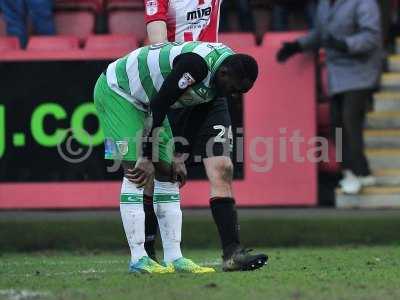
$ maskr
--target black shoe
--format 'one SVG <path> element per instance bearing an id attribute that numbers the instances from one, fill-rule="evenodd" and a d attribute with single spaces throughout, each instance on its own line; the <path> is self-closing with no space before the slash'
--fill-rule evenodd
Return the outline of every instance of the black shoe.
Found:
<path id="1" fill-rule="evenodd" d="M 235 249 L 231 255 L 227 257 L 223 257 L 223 261 L 222 268 L 223 266 L 223 271 L 227 272 L 232 271 L 250 271 L 258 269 L 266 265 L 268 260 L 268 256 L 264 254 L 249 254 L 253 249 L 245 249 L 239 246 Z"/>

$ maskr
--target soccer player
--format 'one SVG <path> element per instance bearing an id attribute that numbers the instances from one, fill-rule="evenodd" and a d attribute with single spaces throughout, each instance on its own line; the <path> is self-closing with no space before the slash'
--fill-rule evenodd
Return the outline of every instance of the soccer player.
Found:
<path id="1" fill-rule="evenodd" d="M 228 271 L 239 270 L 245 270 L 254 265 L 255 269 L 261 266 L 252 262 L 266 259 L 266 255 L 252 255 L 240 246 L 239 240 L 237 216 L 232 188 L 233 165 L 230 156 L 230 152 L 232 140 L 231 119 L 225 97 L 218 97 L 211 102 L 199 106 L 195 108 L 183 109 L 168 115 L 171 122 L 172 128 L 175 132 L 181 127 L 180 120 L 183 116 L 188 119 L 196 119 L 196 115 L 202 115 L 205 119 L 198 119 L 196 128 L 197 134 L 197 144 L 191 146 L 191 152 L 193 156 L 201 157 L 211 186 L 210 204 L 213 217 L 218 229 L 221 240 L 223 251 L 224 270 Z M 179 1 L 157 0 L 145 0 L 145 18 L 147 25 L 148 36 L 150 43 L 164 42 L 168 40 L 181 42 L 197 40 L 217 43 L 220 8 L 222 0 L 183 0 Z M 146 238 L 145 247 L 148 253 L 152 258 L 156 258 L 154 245 L 157 232 L 157 220 L 153 207 L 153 187 L 151 181 L 146 187 L 144 193 L 144 207 L 146 218 Z M 206 142 L 211 139 L 217 139 L 222 133 L 226 133 L 223 138 L 222 143 L 217 143 L 212 152 L 206 151 Z M 181 187 L 185 181 L 185 176 L 181 176 Z"/>
<path id="2" fill-rule="evenodd" d="M 166 114 L 170 108 L 193 106 L 214 101 L 218 95 L 224 96 L 239 93 L 245 93 L 253 86 L 258 74 L 258 65 L 252 57 L 242 54 L 234 54 L 232 50 L 221 44 L 190 42 L 186 43 L 165 43 L 140 48 L 110 64 L 106 72 L 99 77 L 94 90 L 94 99 L 101 127 L 105 135 L 105 159 L 122 160 L 125 175 L 122 184 L 120 202 L 121 215 L 131 252 L 131 261 L 129 267 L 130 272 L 164 273 L 171 271 L 201 273 L 215 271 L 210 268 L 202 268 L 190 260 L 183 257 L 180 248 L 182 216 L 180 208 L 179 186 L 175 179 L 182 175 L 182 161 L 174 159 L 174 146 L 172 133 Z M 155 175 L 154 186 L 154 208 L 159 224 L 164 253 L 164 267 L 148 257 L 144 247 L 145 235 L 145 217 L 143 207 L 143 188 Z M 236 216 L 229 216 L 222 221 L 229 227 L 235 227 L 233 240 L 237 237 L 237 226 L 227 225 L 236 220 Z M 248 268 L 258 264 L 265 264 L 266 256 L 258 256 Z M 187 128 L 195 126 L 188 119 Z M 152 144 L 147 138 L 152 137 Z"/>

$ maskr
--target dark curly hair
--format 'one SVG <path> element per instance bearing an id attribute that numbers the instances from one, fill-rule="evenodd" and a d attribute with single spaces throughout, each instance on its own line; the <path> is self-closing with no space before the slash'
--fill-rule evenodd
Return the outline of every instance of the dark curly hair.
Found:
<path id="1" fill-rule="evenodd" d="M 252 82 L 255 82 L 258 76 L 258 66 L 257 62 L 253 57 L 246 54 L 235 54 L 228 57 L 223 61 L 222 65 L 226 67 L 230 70 L 237 76 L 248 79 Z"/>

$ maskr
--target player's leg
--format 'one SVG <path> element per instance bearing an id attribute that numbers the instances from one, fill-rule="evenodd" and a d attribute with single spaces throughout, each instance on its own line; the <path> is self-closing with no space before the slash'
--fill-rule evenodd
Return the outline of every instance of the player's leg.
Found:
<path id="1" fill-rule="evenodd" d="M 124 172 L 126 173 L 128 169 L 134 167 L 137 156 L 137 137 L 142 135 L 143 126 L 146 115 L 137 109 L 130 103 L 115 93 L 108 87 L 105 75 L 102 74 L 96 84 L 94 94 L 95 104 L 101 127 L 105 136 L 105 158 L 123 162 Z M 131 253 L 131 260 L 129 266 L 129 271 L 133 272 L 156 273 L 165 273 L 169 270 L 159 265 L 148 257 L 144 247 L 145 235 L 145 217 L 143 209 L 143 188 L 138 188 L 131 182 L 124 177 L 121 189 L 120 200 L 120 209 L 124 230 L 127 238 Z"/>
<path id="2" fill-rule="evenodd" d="M 158 225 L 157 217 L 154 210 L 154 201 L 153 197 L 154 191 L 154 181 L 150 181 L 145 187 L 144 192 L 144 201 L 145 223 L 145 235 L 146 233 L 145 242 L 145 248 L 148 254 L 152 259 L 156 260 L 155 242 L 157 237 Z M 173 130 L 178 126 L 175 120 L 179 119 L 179 112 L 175 111 L 175 113 L 171 112 L 168 116 L 168 119 L 172 118 L 172 122 L 170 124 Z"/>
<path id="3" fill-rule="evenodd" d="M 154 207 L 154 192 L 155 184 L 154 180 L 146 184 L 144 191 L 144 208 L 146 219 L 145 225 L 146 239 L 145 244 L 145 248 L 150 257 L 156 260 L 155 245 L 155 241 L 157 236 L 158 222 Z M 164 123 L 165 131 L 161 133 L 160 137 L 161 141 L 160 146 L 160 155 L 164 161 L 161 160 L 159 164 L 155 164 L 158 168 L 158 173 L 161 177 L 163 171 L 169 174 L 170 167 L 172 159 L 172 155 L 173 149 L 169 148 L 174 146 L 170 142 L 172 139 L 172 135 L 169 122 L 166 120 Z"/>
<path id="4" fill-rule="evenodd" d="M 154 181 L 150 181 L 145 187 L 144 190 L 143 203 L 144 211 L 146 219 L 145 224 L 146 240 L 144 246 L 149 256 L 155 260 L 156 260 L 156 255 L 155 244 L 157 236 L 158 226 L 157 216 L 154 210 L 154 201 L 153 197 L 154 193 Z M 175 125 L 175 123 L 171 121 L 170 125 Z M 170 115 L 167 116 L 170 118 Z"/>
<path id="5" fill-rule="evenodd" d="M 143 257 L 148 256 L 144 248 L 145 233 L 144 228 L 145 217 L 143 209 L 143 189 L 139 188 L 124 177 L 121 189 L 120 198 L 120 212 L 124 229 L 131 253 L 130 271 L 137 270 L 136 265 Z"/>
<path id="6" fill-rule="evenodd" d="M 239 238 L 238 221 L 232 189 L 233 169 L 233 165 L 230 157 L 224 156 L 216 156 L 203 159 L 203 161 L 208 179 L 209 179 L 211 191 L 210 192 L 210 205 L 213 217 L 218 229 L 221 241 L 224 257 L 228 256 L 240 245 Z"/>
<path id="7" fill-rule="evenodd" d="M 171 172 L 174 148 L 172 135 L 168 120 L 166 118 L 162 128 L 159 132 L 157 140 L 158 148 L 157 158 L 155 158 L 153 153 L 153 160 L 156 160 L 155 165 L 156 173 L 154 183 L 154 192 L 153 199 L 154 211 L 157 217 L 161 234 L 164 253 L 164 262 L 168 263 L 183 256 L 180 248 L 181 237 L 182 215 L 180 207 L 180 203 L 179 188 L 177 183 L 172 183 Z M 153 136 L 153 148 L 155 138 Z"/>
<path id="8" fill-rule="evenodd" d="M 210 183 L 210 194 L 211 198 L 225 198 L 227 197 L 232 198 L 233 196 L 232 186 L 233 174 L 233 164 L 231 158 L 228 156 L 213 156 L 202 159 L 205 167 L 206 173 Z"/>
<path id="9" fill-rule="evenodd" d="M 157 261 L 155 249 L 155 244 L 157 235 L 158 227 L 157 217 L 154 210 L 153 198 L 154 188 L 154 180 L 150 180 L 144 189 L 143 202 L 144 211 L 145 215 L 145 249 L 148 254 L 153 260 Z"/>
<path id="10" fill-rule="evenodd" d="M 154 185 L 154 210 L 157 217 L 164 251 L 164 262 L 167 266 L 171 266 L 176 272 L 203 273 L 214 272 L 214 269 L 210 268 L 201 267 L 190 260 L 182 256 L 180 245 L 181 241 L 182 219 L 182 214 L 180 206 L 180 197 L 179 186 L 177 182 L 171 182 L 172 164 L 174 150 L 173 135 L 167 118 L 163 124 L 163 130 L 159 135 L 159 161 L 155 163 L 156 171 Z"/>
<path id="11" fill-rule="evenodd" d="M 223 258 L 224 262 L 223 267 L 225 271 L 246 270 L 252 270 L 263 266 L 267 260 L 267 256 L 263 254 L 252 255 L 240 245 L 238 218 L 232 189 L 233 169 L 233 165 L 231 160 L 232 140 L 231 121 L 227 104 L 226 99 L 222 98 L 218 98 L 213 101 L 194 110 L 192 120 L 196 121 L 203 120 L 202 124 L 198 132 L 193 150 L 193 156 L 201 155 L 211 187 L 210 205 L 214 221 L 217 227 L 219 233 L 223 251 Z"/>
<path id="12" fill-rule="evenodd" d="M 124 229 L 131 252 L 131 260 L 129 266 L 129 271 L 133 273 L 157 273 L 161 274 L 174 272 L 172 268 L 166 268 L 160 265 L 149 257 L 144 247 L 145 237 L 145 214 L 143 208 L 143 188 L 137 188 L 136 185 L 124 177 L 121 190 L 120 203 L 120 211 Z M 133 169 L 135 165 L 135 161 L 129 161 L 122 161 L 125 175 L 129 169 Z"/>
<path id="13" fill-rule="evenodd" d="M 365 148 L 363 134 L 363 129 L 368 108 L 368 104 L 372 94 L 371 90 L 359 90 L 355 91 L 351 91 L 344 94 L 343 107 L 343 123 L 344 127 L 343 130 L 349 142 L 348 146 L 350 159 L 352 163 L 352 170 L 354 174 L 360 178 L 366 177 L 371 175 L 369 164 L 365 155 L 364 148 Z"/>
<path id="14" fill-rule="evenodd" d="M 179 184 L 166 181 L 163 181 L 159 178 L 155 180 L 154 197 L 154 207 L 157 215 L 164 253 L 164 264 L 177 272 L 188 273 L 206 273 L 215 272 L 214 269 L 206 267 L 201 267 L 188 258 L 183 257 L 180 246 L 181 240 L 182 218 L 182 214 L 180 206 Z"/>

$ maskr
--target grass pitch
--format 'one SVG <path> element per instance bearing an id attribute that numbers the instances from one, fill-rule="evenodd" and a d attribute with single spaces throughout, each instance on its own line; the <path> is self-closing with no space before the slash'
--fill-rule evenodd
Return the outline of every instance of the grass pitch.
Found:
<path id="1" fill-rule="evenodd" d="M 264 249 L 270 256 L 269 265 L 260 271 L 250 272 L 222 273 L 219 264 L 219 252 L 215 250 L 186 250 L 184 255 L 204 264 L 216 266 L 218 273 L 205 275 L 177 274 L 153 276 L 147 275 L 132 275 L 127 273 L 128 254 L 119 252 L 83 252 L 79 253 L 63 252 L 38 252 L 26 254 L 3 254 L 0 258 L 0 299 L 61 299 L 65 300 L 80 299 L 189 299 L 193 300 L 200 299 L 295 299 L 400 299 L 400 246 L 362 247 L 306 248 L 280 248 Z"/>

